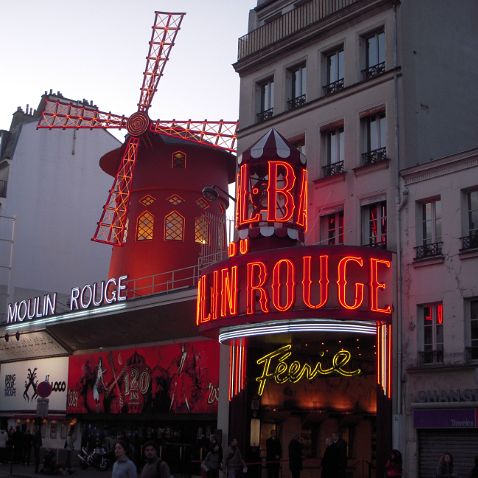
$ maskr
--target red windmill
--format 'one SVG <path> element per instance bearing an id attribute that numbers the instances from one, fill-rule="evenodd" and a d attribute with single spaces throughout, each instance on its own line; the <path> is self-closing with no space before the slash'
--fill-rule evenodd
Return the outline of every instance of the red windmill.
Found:
<path id="1" fill-rule="evenodd" d="M 198 169 L 189 171 L 189 179 L 169 176 L 157 165 L 153 171 L 151 164 L 161 162 L 165 153 L 157 152 L 162 148 L 172 155 L 178 147 L 191 150 L 189 154 L 202 156 L 201 162 L 208 162 L 207 156 L 215 158 L 206 165 L 201 163 L 202 186 L 216 180 L 218 186 L 227 188 L 227 183 L 232 181 L 234 176 L 234 165 L 230 153 L 235 151 L 237 121 L 176 121 L 151 120 L 147 114 L 182 22 L 185 13 L 174 13 L 156 12 L 138 104 L 138 110 L 128 117 L 102 112 L 94 106 L 61 99 L 45 99 L 44 108 L 37 128 L 58 129 L 85 129 L 126 128 L 128 132 L 127 140 L 120 149 L 106 154 L 100 161 L 101 168 L 115 177 L 92 240 L 123 248 L 126 244 L 125 233 L 136 218 L 132 218 L 130 213 L 132 193 L 139 191 L 144 195 L 145 190 L 152 188 L 151 184 L 145 185 L 153 175 L 161 181 L 171 190 L 171 183 L 176 187 L 201 190 L 198 177 Z M 131 267 L 114 265 L 115 247 L 109 273 L 127 273 L 138 278 L 138 274 L 155 273 L 159 269 L 131 272 Z M 207 171 L 214 172 L 219 168 L 227 172 L 220 177 L 207 177 Z M 132 262 L 136 259 L 123 257 L 120 262 L 117 258 L 116 263 Z M 141 167 L 139 173 L 137 163 L 151 163 Z M 168 137 L 173 146 L 168 149 Z M 161 271 L 167 270 L 167 266 L 161 266 Z M 168 251 L 177 255 L 183 252 Z M 219 166 L 219 156 L 224 164 Z"/>

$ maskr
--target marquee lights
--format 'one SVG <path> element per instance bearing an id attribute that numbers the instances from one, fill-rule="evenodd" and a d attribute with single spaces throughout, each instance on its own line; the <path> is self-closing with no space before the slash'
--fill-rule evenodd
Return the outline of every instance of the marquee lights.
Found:
<path id="1" fill-rule="evenodd" d="M 349 370 L 345 368 L 350 361 L 352 357 L 351 353 L 347 350 L 342 349 L 336 353 L 328 363 L 323 352 L 320 353 L 320 359 L 313 367 L 307 363 L 301 364 L 298 360 L 294 360 L 288 364 L 287 360 L 292 356 L 292 345 L 288 344 L 273 351 L 257 360 L 257 364 L 262 366 L 262 374 L 255 379 L 259 384 L 257 395 L 262 396 L 266 384 L 269 379 L 273 379 L 278 384 L 283 384 L 287 382 L 296 383 L 303 379 L 311 381 L 315 379 L 319 375 L 323 376 L 337 374 L 346 377 L 358 376 L 361 372 L 361 369 Z"/>

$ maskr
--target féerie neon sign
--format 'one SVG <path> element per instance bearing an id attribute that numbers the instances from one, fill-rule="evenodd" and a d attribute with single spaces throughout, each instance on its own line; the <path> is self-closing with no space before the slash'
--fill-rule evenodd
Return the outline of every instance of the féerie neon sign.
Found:
<path id="1" fill-rule="evenodd" d="M 267 381 L 272 379 L 278 384 L 283 384 L 287 382 L 296 383 L 303 379 L 311 381 L 318 376 L 324 376 L 336 374 L 346 377 L 356 376 L 361 374 L 361 369 L 349 370 L 345 368 L 352 358 L 351 353 L 347 350 L 342 349 L 334 354 L 329 364 L 325 364 L 324 353 L 320 353 L 320 359 L 313 367 L 307 363 L 301 364 L 297 359 L 287 364 L 287 360 L 292 354 L 292 345 L 288 344 L 260 358 L 255 362 L 259 365 L 262 365 L 262 374 L 255 379 L 259 383 L 258 392 L 259 397 L 263 394 Z"/>

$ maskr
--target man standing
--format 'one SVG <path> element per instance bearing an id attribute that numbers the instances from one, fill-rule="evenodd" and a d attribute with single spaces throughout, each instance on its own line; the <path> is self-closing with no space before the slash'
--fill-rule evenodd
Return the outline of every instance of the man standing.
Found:
<path id="1" fill-rule="evenodd" d="M 141 473 L 140 478 L 170 478 L 170 470 L 168 464 L 157 456 L 157 451 L 156 444 L 151 441 L 146 441 L 143 447 L 143 451 L 146 462 L 143 468 Z"/>
<path id="2" fill-rule="evenodd" d="M 266 441 L 266 453 L 268 474 L 268 478 L 279 478 L 280 460 L 282 455 L 282 451 L 281 444 L 279 440 L 276 435 L 276 430 L 272 428 L 270 436 Z"/>
<path id="3" fill-rule="evenodd" d="M 303 466 L 302 459 L 302 441 L 300 435 L 296 435 L 289 443 L 289 467 L 293 478 L 300 478 L 300 474 Z"/>

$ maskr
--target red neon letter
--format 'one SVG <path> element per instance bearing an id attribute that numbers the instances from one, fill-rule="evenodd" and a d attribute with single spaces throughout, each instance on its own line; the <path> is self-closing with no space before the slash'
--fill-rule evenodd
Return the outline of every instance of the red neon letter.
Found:
<path id="1" fill-rule="evenodd" d="M 294 202 L 294 198 L 290 191 L 294 188 L 296 178 L 294 170 L 290 164 L 283 161 L 270 161 L 268 165 L 268 203 L 267 220 L 271 222 L 287 222 L 292 218 L 295 206 Z M 279 166 L 285 170 L 283 178 L 283 187 L 278 187 L 278 172 Z M 279 201 L 279 196 L 284 197 L 284 204 L 281 205 Z M 277 217 L 277 211 L 279 210 L 283 213 L 282 217 Z"/>
<path id="2" fill-rule="evenodd" d="M 358 308 L 362 305 L 364 296 L 364 284 L 359 282 L 355 283 L 355 297 L 353 305 L 347 304 L 346 299 L 346 289 L 347 281 L 346 277 L 347 271 L 347 264 L 350 262 L 354 262 L 363 268 L 363 259 L 359 257 L 348 256 L 343 258 L 339 261 L 338 268 L 338 278 L 337 282 L 338 286 L 338 300 L 341 306 L 345 308 L 350 310 L 354 310 Z"/>
<path id="3" fill-rule="evenodd" d="M 202 323 L 205 323 L 211 320 L 211 314 L 205 314 L 206 304 L 206 284 L 207 276 L 205 275 L 199 279 L 198 288 L 197 304 L 196 319 L 196 324 L 199 325 Z"/>
<path id="4" fill-rule="evenodd" d="M 302 171 L 301 184 L 299 200 L 297 216 L 297 221 L 296 221 L 298 225 L 303 227 L 305 232 L 307 231 L 308 203 L 308 179 L 307 170 L 304 168 Z"/>
<path id="5" fill-rule="evenodd" d="M 215 321 L 218 317 L 219 311 L 219 272 L 220 271 L 216 270 L 212 272 L 213 278 L 212 285 L 210 289 L 210 299 L 211 303 L 210 307 L 211 311 L 211 319 Z"/>
<path id="6" fill-rule="evenodd" d="M 238 209 L 238 226 L 251 223 L 258 222 L 260 218 L 260 214 L 261 213 L 257 212 L 254 217 L 248 218 L 249 210 L 249 201 L 248 201 L 250 194 L 247 189 L 249 169 L 247 164 L 243 164 L 240 168 L 238 190 L 237 211 Z"/>
<path id="7" fill-rule="evenodd" d="M 389 314 L 392 312 L 390 304 L 383 308 L 378 307 L 378 293 L 379 289 L 386 289 L 386 284 L 378 281 L 378 265 L 381 264 L 388 268 L 392 267 L 391 266 L 391 262 L 387 260 L 383 260 L 374 258 L 370 258 L 370 307 L 371 311 L 384 313 Z"/>
<path id="8" fill-rule="evenodd" d="M 290 309 L 295 301 L 295 267 L 291 260 L 287 259 L 280 259 L 274 266 L 273 270 L 272 293 L 272 302 L 275 309 L 282 312 Z M 286 301 L 284 305 L 281 304 L 281 264 L 286 264 Z"/>
<path id="9" fill-rule="evenodd" d="M 229 268 L 221 269 L 221 309 L 220 314 L 223 318 L 229 315 L 233 316 L 237 314 L 238 291 L 237 286 L 237 266 L 232 266 L 229 275 Z"/>
<path id="10" fill-rule="evenodd" d="M 319 255 L 320 273 L 320 277 L 319 281 L 320 289 L 320 302 L 315 305 L 311 303 L 311 287 L 312 283 L 311 274 L 311 256 L 303 256 L 303 301 L 306 306 L 311 309 L 318 309 L 322 307 L 327 303 L 328 297 L 328 287 L 329 283 L 328 268 L 328 255 Z"/>
<path id="11" fill-rule="evenodd" d="M 269 312 L 268 305 L 268 298 L 267 293 L 263 286 L 267 278 L 267 274 L 266 265 L 262 262 L 259 261 L 255 262 L 251 262 L 247 264 L 247 271 L 246 314 L 255 314 L 255 303 L 256 291 L 259 292 L 259 301 L 262 312 L 267 313 Z"/>

